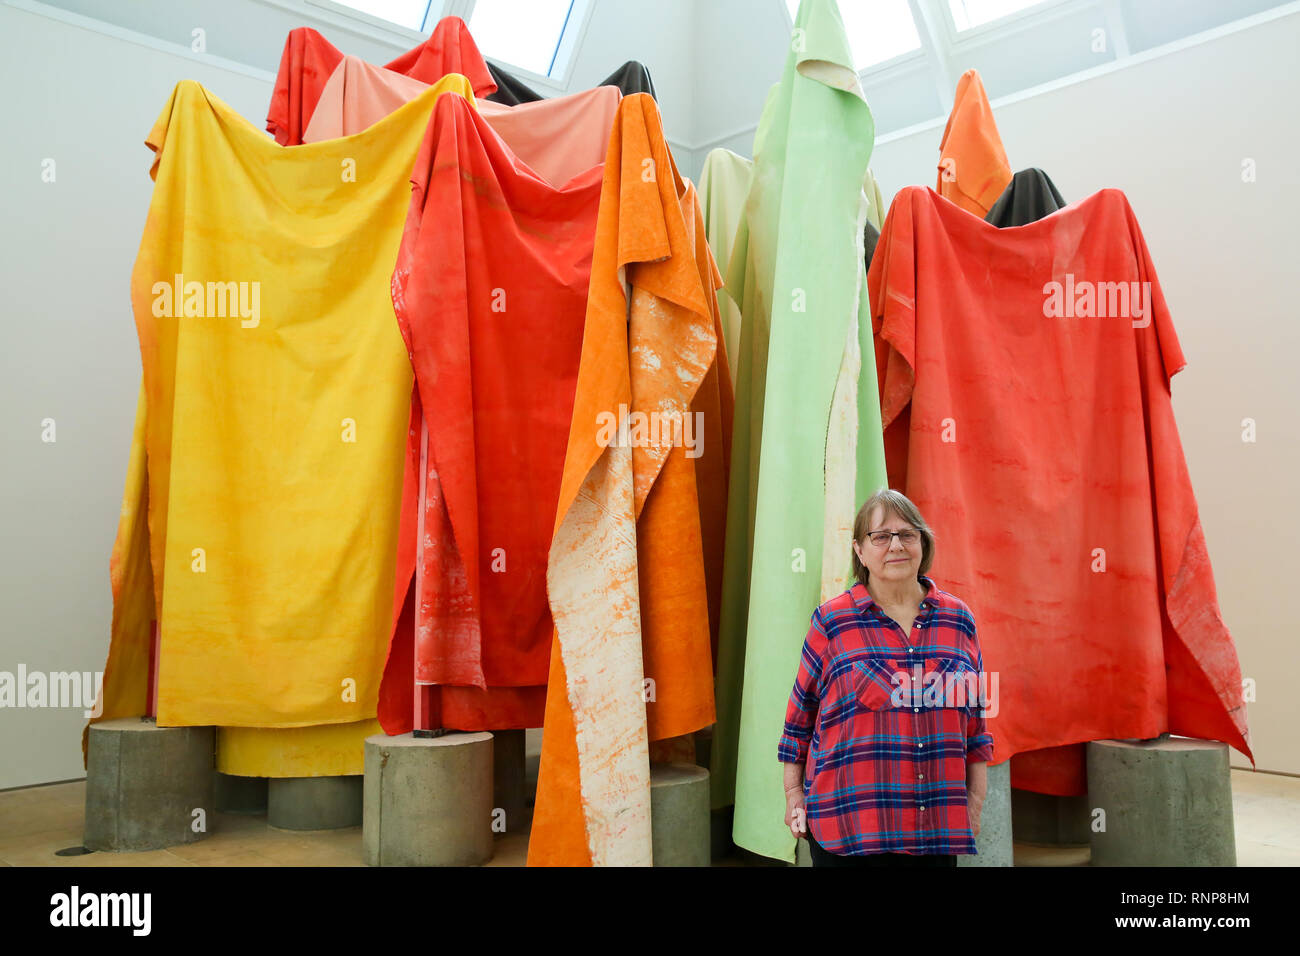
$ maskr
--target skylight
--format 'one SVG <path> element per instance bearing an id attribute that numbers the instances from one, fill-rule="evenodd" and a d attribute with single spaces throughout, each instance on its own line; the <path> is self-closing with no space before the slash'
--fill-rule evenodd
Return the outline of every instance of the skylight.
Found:
<path id="1" fill-rule="evenodd" d="M 483 55 L 543 76 L 551 76 L 556 67 L 557 54 L 574 6 L 573 0 L 476 0 L 469 22 L 470 31 Z"/>
<path id="2" fill-rule="evenodd" d="M 1039 4 L 1043 0 L 948 0 L 954 23 L 958 31 L 963 31 L 1021 11 Z"/>
<path id="3" fill-rule="evenodd" d="M 838 4 L 854 58 L 856 68 L 860 71 L 898 56 L 920 49 L 921 44 L 908 0 L 873 0 L 869 3 L 852 0 Z M 797 13 L 800 0 L 786 0 L 792 23 Z"/>
<path id="4" fill-rule="evenodd" d="M 426 24 L 430 12 L 431 0 L 335 0 L 343 5 L 378 19 L 397 24 L 412 30 L 424 32 L 433 24 Z"/>

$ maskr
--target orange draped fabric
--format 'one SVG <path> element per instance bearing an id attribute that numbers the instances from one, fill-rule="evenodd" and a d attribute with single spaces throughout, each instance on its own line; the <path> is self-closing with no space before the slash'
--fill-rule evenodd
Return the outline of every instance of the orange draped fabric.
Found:
<path id="1" fill-rule="evenodd" d="M 649 744 L 707 727 L 714 719 L 711 646 L 720 580 L 731 391 L 716 298 L 720 280 L 705 239 L 696 191 L 676 171 L 653 98 L 639 93 L 621 101 L 605 165 L 580 366 L 548 574 L 549 601 L 557 624 L 550 665 L 543 748 L 528 865 L 649 864 L 650 860 Z M 679 420 L 701 411 L 703 442 L 688 455 L 687 443 L 637 441 L 636 418 L 654 412 Z M 606 426 L 614 419 L 620 428 L 614 436 Z"/>
<path id="2" fill-rule="evenodd" d="M 985 668 L 998 675 L 989 722 L 997 763 L 1012 757 L 1012 786 L 1043 793 L 1074 796 L 1086 792 L 1083 741 L 1114 738 L 1152 738 L 1164 732 L 1225 742 L 1250 756 L 1240 673 L 1234 642 L 1220 615 L 1213 576 L 1171 403 L 1170 378 L 1186 364 L 1142 234 L 1124 193 L 1109 188 L 1025 227 L 1000 230 L 924 188 L 908 186 L 895 197 L 868 273 L 890 483 L 913 499 L 939 536 L 932 577 L 970 605 L 980 629 Z"/>
<path id="3" fill-rule="evenodd" d="M 943 196 L 969 212 L 984 218 L 1012 179 L 1012 172 L 993 117 L 992 109 L 978 72 L 972 69 L 963 74 L 958 83 L 953 106 L 941 141 L 937 191 Z"/>

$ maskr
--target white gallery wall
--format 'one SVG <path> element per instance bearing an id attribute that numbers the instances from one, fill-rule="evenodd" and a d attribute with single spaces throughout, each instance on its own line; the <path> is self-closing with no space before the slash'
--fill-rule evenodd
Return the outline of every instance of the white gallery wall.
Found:
<path id="1" fill-rule="evenodd" d="M 127 289 L 152 187 L 144 138 L 179 78 L 196 79 L 260 127 L 284 35 L 291 26 L 314 24 L 343 49 L 382 63 L 414 43 L 350 31 L 300 0 L 137 0 L 112 6 L 117 27 L 78 18 L 104 10 L 112 0 L 59 0 L 57 10 L 19 0 L 0 4 L 0 115 L 7 136 L 0 152 L 0 277 L 4 278 L 0 495 L 0 671 L 96 672 L 105 666 L 111 610 L 108 563 L 117 521 L 141 367 Z M 1174 402 L 1215 570 L 1224 614 L 1238 642 L 1244 674 L 1258 683 L 1250 715 L 1259 768 L 1300 774 L 1300 744 L 1291 735 L 1300 711 L 1288 680 L 1299 657 L 1289 624 L 1271 612 L 1296 566 L 1289 549 L 1300 534 L 1300 509 L 1291 492 L 1296 466 L 1300 377 L 1286 367 L 1296 346 L 1296 309 L 1289 281 L 1300 255 L 1295 233 L 1300 145 L 1293 104 L 1300 100 L 1300 15 L 1290 15 L 1013 102 L 994 104 L 1012 166 L 1044 167 L 1071 200 L 1105 186 L 1124 188 L 1141 219 L 1189 364 L 1173 381 Z M 756 0 L 597 0 L 568 83 L 550 93 L 588 88 L 629 58 L 650 67 L 669 137 L 683 172 L 694 176 L 708 149 L 722 143 L 748 156 L 763 98 L 781 71 L 790 30 L 779 3 Z M 0 709 L 0 789 L 81 776 L 81 709 Z M 933 184 L 941 121 L 881 138 L 872 163 L 887 197 L 906 183 Z M 207 30 L 208 54 L 196 58 L 187 46 L 194 25 Z M 1244 418 L 1256 420 L 1257 442 L 1240 441 Z M 1255 160 L 1256 181 L 1241 182 L 1245 159 Z M 46 419 L 55 421 L 55 442 L 41 441 Z"/>

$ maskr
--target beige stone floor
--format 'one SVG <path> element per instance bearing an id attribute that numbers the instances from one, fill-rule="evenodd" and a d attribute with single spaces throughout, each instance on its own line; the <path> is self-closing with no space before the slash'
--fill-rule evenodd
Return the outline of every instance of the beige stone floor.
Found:
<path id="1" fill-rule="evenodd" d="M 0 866 L 362 866 L 361 828 L 305 832 L 278 830 L 267 825 L 265 817 L 217 813 L 211 835 L 194 845 L 136 853 L 94 853 L 78 856 L 57 856 L 54 851 L 82 844 L 85 782 L 80 781 L 0 792 Z M 1239 866 L 1300 866 L 1300 778 L 1233 769 L 1232 780 L 1238 862 Z M 1016 866 L 1087 866 L 1088 848 L 1049 848 L 1015 844 Z M 498 836 L 492 866 L 523 866 L 526 855 L 528 818 L 522 833 Z M 722 864 L 745 865 L 742 860 L 727 860 Z"/>

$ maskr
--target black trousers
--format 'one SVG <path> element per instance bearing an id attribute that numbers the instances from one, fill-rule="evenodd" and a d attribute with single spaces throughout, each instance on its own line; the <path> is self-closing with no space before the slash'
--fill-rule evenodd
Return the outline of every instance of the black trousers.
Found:
<path id="1" fill-rule="evenodd" d="M 822 848 L 809 831 L 806 835 L 811 853 L 813 866 L 818 867 L 828 866 L 847 867 L 957 867 L 956 855 L 929 854 L 921 855 L 894 853 L 880 853 L 860 855 L 839 855 Z"/>

